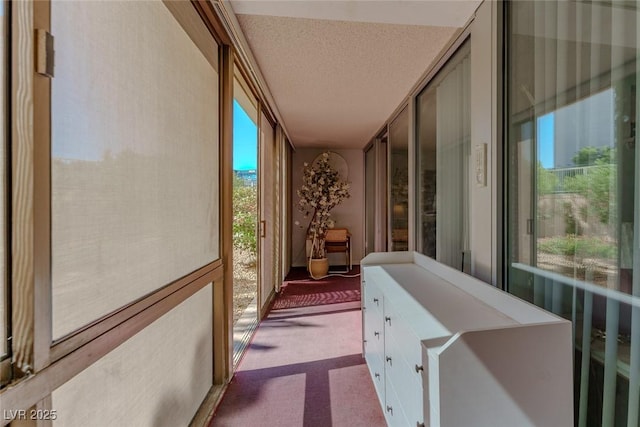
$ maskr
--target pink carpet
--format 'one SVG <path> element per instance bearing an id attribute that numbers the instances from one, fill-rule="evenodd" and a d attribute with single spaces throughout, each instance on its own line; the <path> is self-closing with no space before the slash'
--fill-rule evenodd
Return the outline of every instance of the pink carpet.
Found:
<path id="1" fill-rule="evenodd" d="M 386 425 L 372 382 L 361 354 L 361 315 L 359 301 L 278 309 L 272 311 L 260 325 L 212 421 L 211 426 L 275 426 L 279 427 L 296 426 L 312 427 L 351 426 L 373 427 Z M 345 289 L 353 285 L 343 281 Z"/>

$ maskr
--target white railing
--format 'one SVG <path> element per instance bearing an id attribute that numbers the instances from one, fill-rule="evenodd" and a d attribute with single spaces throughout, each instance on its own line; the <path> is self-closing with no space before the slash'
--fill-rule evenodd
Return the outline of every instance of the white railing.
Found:
<path id="1" fill-rule="evenodd" d="M 582 166 L 578 167 L 570 167 L 560 168 L 548 169 L 549 172 L 553 173 L 556 178 L 555 193 L 561 193 L 568 192 L 565 185 L 565 181 L 567 178 L 571 178 L 582 175 L 587 175 L 589 170 L 598 166 Z"/>
<path id="2" fill-rule="evenodd" d="M 545 308 L 560 315 L 562 293 L 559 285 L 565 285 L 573 288 L 572 315 L 574 346 L 582 352 L 581 359 L 575 362 L 580 365 L 580 381 L 578 419 L 578 427 L 586 426 L 588 415 L 589 373 L 592 368 L 591 358 L 600 361 L 604 366 L 603 390 L 602 395 L 607 399 L 603 401 L 603 419 L 613 419 L 615 412 L 615 398 L 618 374 L 629 380 L 628 426 L 637 425 L 639 410 L 636 397 L 640 388 L 640 337 L 637 333 L 640 329 L 640 297 L 635 293 L 631 295 L 612 289 L 602 287 L 591 283 L 520 263 L 512 263 L 511 267 L 533 274 L 536 279 L 533 284 L 535 293 L 543 294 Z M 604 297 L 606 302 L 606 321 L 605 330 L 606 338 L 604 348 L 594 348 L 592 342 L 593 315 L 594 295 Z M 630 343 L 628 361 L 623 362 L 619 357 L 618 343 L 615 337 L 619 332 L 620 304 L 625 304 L 631 306 Z M 584 299 L 581 331 L 576 328 L 579 324 L 577 289 L 584 290 Z M 579 334 L 583 335 L 581 339 L 576 339 Z M 552 292 L 551 298 L 545 298 Z"/>

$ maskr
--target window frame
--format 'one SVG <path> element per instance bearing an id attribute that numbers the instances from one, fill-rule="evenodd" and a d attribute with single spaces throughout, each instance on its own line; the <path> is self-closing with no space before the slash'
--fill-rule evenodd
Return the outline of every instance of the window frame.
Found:
<path id="1" fill-rule="evenodd" d="M 607 349 L 595 351 L 590 343 L 586 350 L 582 345 L 596 328 L 593 319 L 602 315 L 606 316 L 605 329 L 609 332 L 609 315 L 614 319 L 612 323 L 618 332 L 622 305 L 626 305 L 631 313 L 631 333 L 640 323 L 640 300 L 639 296 L 607 288 L 588 281 L 561 275 L 553 271 L 522 263 L 513 263 L 511 255 L 515 240 L 513 232 L 519 229 L 516 218 L 512 218 L 511 205 L 516 203 L 515 196 L 518 192 L 517 183 L 512 183 L 517 169 L 509 159 L 513 154 L 510 139 L 518 122 L 510 116 L 511 104 L 509 99 L 512 82 L 513 69 L 510 65 L 513 48 L 512 34 L 514 34 L 512 2 L 505 2 L 499 10 L 503 29 L 500 39 L 499 73 L 501 78 L 499 103 L 500 137 L 503 142 L 500 152 L 500 200 L 498 223 L 500 263 L 499 272 L 503 290 L 512 293 L 517 292 L 510 281 L 510 269 L 515 268 L 532 276 L 532 287 L 541 289 L 543 296 L 553 291 L 549 298 L 540 298 L 532 291 L 531 302 L 556 313 L 559 309 L 562 292 L 570 290 L 577 299 L 571 303 L 574 318 L 589 318 L 578 329 L 574 323 L 574 341 L 571 348 L 582 353 L 575 360 L 575 379 L 578 400 L 574 401 L 576 423 L 585 421 L 590 407 L 604 417 L 601 422 L 606 423 L 620 412 L 628 416 L 627 409 L 634 408 L 636 420 L 638 415 L 637 405 L 630 405 L 623 397 L 619 403 L 617 396 L 621 388 L 618 377 L 623 376 L 620 367 L 620 345 L 614 341 L 605 340 L 603 345 Z M 559 107 L 566 107 L 585 100 L 615 85 L 601 83 L 593 87 L 587 96 L 578 98 Z M 634 191 L 635 201 L 634 224 L 636 239 L 640 223 L 640 213 L 639 209 L 640 187 L 637 183 Z M 601 364 L 602 374 L 595 386 L 589 383 L 593 363 Z M 631 373 L 627 378 L 629 385 L 628 400 L 637 399 L 638 375 L 634 387 Z M 532 167 L 531 200 L 537 196 L 537 168 Z M 544 115 L 532 114 L 532 141 L 536 140 L 537 119 Z M 638 372 L 638 353 L 628 364 L 630 372 Z M 592 387 L 602 387 L 597 403 L 592 403 Z M 639 274 L 637 246 L 633 274 Z M 638 161 L 640 155 L 636 150 L 635 176 L 639 176 Z M 598 298 L 604 306 L 597 309 L 593 302 Z M 532 143 L 533 158 L 537 159 L 536 144 Z M 629 358 L 633 355 L 633 347 L 638 343 L 630 343 Z M 635 73 L 637 82 L 640 69 L 636 68 Z M 585 82 L 578 82 L 576 87 L 583 86 Z M 613 70 L 607 69 L 604 74 L 609 74 Z M 636 86 L 636 97 L 640 86 Z M 620 264 L 616 268 L 620 275 Z M 536 215 L 530 215 L 535 222 Z M 632 336 L 632 341 L 640 338 Z M 554 110 L 547 109 L 544 114 Z M 636 119 L 640 113 L 636 110 Z M 632 389 L 637 394 L 632 396 Z M 636 109 L 639 103 L 635 100 Z M 615 130 L 615 121 L 612 125 Z M 613 179 L 619 180 L 620 176 Z"/>
<path id="2" fill-rule="evenodd" d="M 4 157 L 0 159 L 4 169 L 1 179 L 4 183 L 4 192 L 0 195 L 3 199 L 4 208 L 0 213 L 3 217 L 3 227 L 0 231 L 0 244 L 4 246 L 4 259 L 0 260 L 4 263 L 5 275 L 0 279 L 4 282 L 0 291 L 0 302 L 3 306 L 2 334 L 6 340 L 0 344 L 0 387 L 11 379 L 10 359 L 11 353 L 10 339 L 11 335 L 11 276 L 10 253 L 11 241 L 9 221 L 11 211 L 10 194 L 11 182 L 10 177 L 11 165 L 10 161 L 11 115 L 11 30 L 12 6 L 9 0 L 0 0 L 3 4 L 4 15 L 0 19 L 4 19 L 4 34 L 0 35 L 6 42 L 4 50 L 1 54 L 0 63 L 5 72 L 3 81 L 4 91 L 0 95 L 0 101 L 3 105 L 0 109 L 4 114 L 0 119 L 5 121 L 4 132 L 0 137 L 0 142 L 4 147 Z"/>
<path id="3" fill-rule="evenodd" d="M 422 189 L 421 182 L 421 150 L 419 137 L 421 120 L 419 116 L 421 98 L 431 87 L 438 77 L 443 76 L 445 79 L 448 75 L 443 75 L 449 66 L 453 65 L 456 67 L 462 63 L 462 60 L 455 64 L 452 62 L 458 59 L 463 60 L 467 56 L 471 61 L 472 35 L 469 33 L 460 38 L 456 44 L 448 52 L 447 59 L 421 88 L 415 95 L 413 104 L 415 113 L 414 117 L 415 139 L 414 143 L 415 149 L 414 160 L 415 168 L 414 177 L 415 183 L 413 195 L 415 206 L 415 250 L 424 254 L 423 250 L 422 225 L 420 219 L 421 207 L 418 205 L 422 198 L 420 194 Z M 469 209 L 469 217 L 471 214 L 471 170 L 469 167 L 467 181 L 468 191 L 466 204 Z M 466 238 L 469 242 L 471 233 L 471 218 L 469 218 Z M 468 265 L 471 269 L 471 259 L 465 259 L 463 253 L 463 266 L 462 271 L 470 273 L 464 270 L 464 265 Z M 468 149 L 472 151 L 471 142 L 472 123 L 470 121 L 469 126 L 469 145 Z M 471 105 L 471 86 L 472 82 L 469 82 L 469 102 Z M 464 48 L 468 50 L 467 55 L 461 56 Z M 436 222 L 436 242 L 437 238 L 438 225 Z M 470 116 L 473 114 L 469 104 Z M 468 253 L 471 254 L 471 248 L 469 245 Z M 437 259 L 425 254 L 427 256 L 435 260 Z M 457 269 L 459 266 L 449 266 Z M 437 163 L 437 150 L 436 152 L 436 161 Z M 490 172 L 486 170 L 487 175 Z M 438 167 L 436 163 L 436 171 Z M 433 243 L 437 246 L 437 242 Z"/>
<path id="4" fill-rule="evenodd" d="M 0 370 L 3 381 L 9 373 L 11 387 L 0 388 L 0 406 L 14 410 L 32 407 L 51 410 L 51 392 L 156 320 L 160 318 L 208 284 L 213 286 L 213 372 L 212 385 L 218 388 L 230 378 L 230 340 L 220 338 L 229 335 L 225 320 L 231 313 L 223 298 L 232 283 L 225 282 L 221 244 L 219 258 L 127 304 L 54 342 L 51 335 L 51 130 L 51 80 L 35 72 L 36 46 L 35 29 L 50 31 L 51 2 L 47 1 L 34 2 L 11 2 L 11 80 L 10 89 L 12 125 L 8 147 L 11 154 L 10 201 L 10 235 L 15 239 L 8 268 L 13 321 L 11 326 L 12 348 L 20 351 L 17 362 L 24 362 L 21 368 L 9 358 L 1 361 Z M 222 93 L 231 93 L 232 77 L 224 66 L 233 62 L 231 49 L 223 44 L 211 20 L 216 18 L 202 1 L 195 4 L 185 3 L 196 10 L 197 18 L 185 22 L 211 34 L 218 46 L 218 52 L 213 53 L 219 60 L 218 78 L 220 94 L 218 113 L 221 118 L 219 133 L 219 150 L 223 152 L 224 138 L 230 136 L 229 129 L 223 129 L 223 117 L 230 117 L 232 99 Z M 223 159 L 220 155 L 220 211 L 223 207 L 222 191 L 224 184 L 231 181 L 231 176 L 224 178 Z M 225 223 L 221 214 L 219 220 L 219 235 L 222 242 Z M 177 24 L 185 23 L 174 14 Z"/>

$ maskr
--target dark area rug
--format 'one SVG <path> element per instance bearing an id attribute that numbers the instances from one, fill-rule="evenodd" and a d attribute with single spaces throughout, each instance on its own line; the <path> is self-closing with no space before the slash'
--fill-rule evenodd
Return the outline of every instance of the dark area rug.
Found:
<path id="1" fill-rule="evenodd" d="M 293 268 L 284 280 L 281 291 L 270 310 L 277 310 L 300 307 L 331 304 L 360 301 L 360 271 L 359 266 L 355 266 L 349 273 L 342 273 L 318 280 L 311 279 L 305 268 Z"/>

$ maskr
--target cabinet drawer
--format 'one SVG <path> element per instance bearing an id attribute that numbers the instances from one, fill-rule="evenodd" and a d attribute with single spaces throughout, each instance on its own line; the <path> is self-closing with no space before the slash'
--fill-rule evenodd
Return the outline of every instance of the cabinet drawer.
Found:
<path id="1" fill-rule="evenodd" d="M 365 347 L 365 352 L 377 353 L 381 356 L 384 351 L 384 333 L 383 320 L 382 316 L 374 310 L 366 310 L 363 315 L 364 323 L 364 339 L 366 340 Z"/>
<path id="2" fill-rule="evenodd" d="M 385 337 L 386 350 L 385 353 L 385 372 L 387 376 L 387 380 L 392 382 L 396 391 L 398 397 L 402 404 L 405 415 L 412 425 L 420 424 L 424 422 L 423 398 L 423 387 L 421 371 L 416 371 L 415 365 L 409 365 L 403 356 L 403 349 L 398 346 L 391 334 Z M 420 350 L 420 341 L 414 343 Z"/>
<path id="3" fill-rule="evenodd" d="M 414 328 L 410 327 L 411 322 L 420 322 L 420 320 L 412 317 L 407 317 L 406 313 L 393 305 L 387 300 L 385 300 L 385 319 L 390 317 L 390 321 L 385 321 L 385 331 L 394 337 L 397 347 L 402 350 L 402 354 L 408 364 L 413 367 L 422 365 L 422 361 L 421 340 L 426 338 L 415 335 Z"/>
<path id="4" fill-rule="evenodd" d="M 383 312 L 383 294 L 380 289 L 376 286 L 374 282 L 366 282 L 365 280 L 363 288 L 362 306 L 369 310 L 377 310 L 381 315 Z"/>
<path id="5" fill-rule="evenodd" d="M 384 371 L 384 365 L 382 360 L 380 356 L 376 354 L 370 353 L 365 356 L 367 363 L 375 389 L 381 404 L 384 404 L 385 400 L 385 389 L 384 380 L 385 376 Z"/>
<path id="6" fill-rule="evenodd" d="M 405 427 L 415 425 L 408 422 L 403 410 L 403 404 L 397 393 L 392 380 L 387 375 L 385 383 L 385 405 L 383 406 L 383 410 L 388 426 L 393 427 Z"/>

